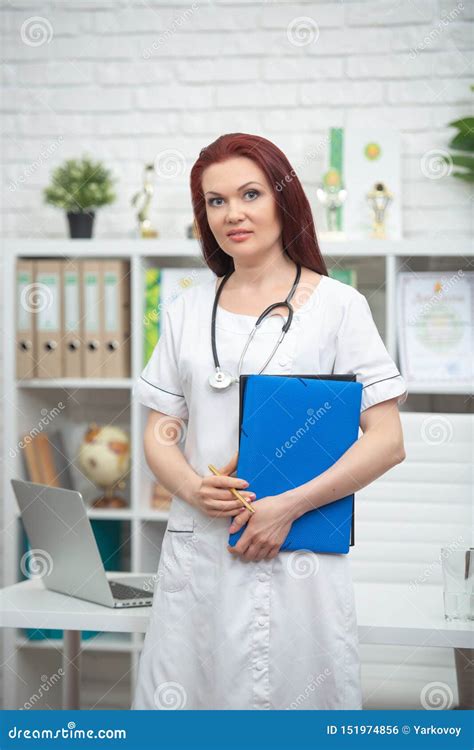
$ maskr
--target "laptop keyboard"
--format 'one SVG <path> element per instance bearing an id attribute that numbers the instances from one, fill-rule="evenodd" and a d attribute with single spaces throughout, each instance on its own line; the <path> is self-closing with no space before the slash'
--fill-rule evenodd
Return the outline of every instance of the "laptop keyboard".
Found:
<path id="1" fill-rule="evenodd" d="M 131 599 L 140 599 L 152 596 L 152 593 L 146 591 L 135 587 L 125 585 L 114 581 L 110 581 L 109 583 L 113 597 L 120 600 Z"/>

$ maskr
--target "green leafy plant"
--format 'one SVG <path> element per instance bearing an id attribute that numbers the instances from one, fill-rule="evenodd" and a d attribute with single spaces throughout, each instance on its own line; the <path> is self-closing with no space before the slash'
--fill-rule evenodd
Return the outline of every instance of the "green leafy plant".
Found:
<path id="1" fill-rule="evenodd" d="M 101 162 L 93 162 L 89 157 L 85 156 L 78 160 L 73 159 L 67 160 L 53 171 L 50 185 L 44 189 L 45 202 L 70 212 L 83 213 L 115 201 L 116 195 L 113 190 L 114 179 Z"/>
<path id="2" fill-rule="evenodd" d="M 457 128 L 458 132 L 452 139 L 448 145 L 452 149 L 460 153 L 453 154 L 445 158 L 446 163 L 451 163 L 456 166 L 463 168 L 462 171 L 453 171 L 453 176 L 468 182 L 474 182 L 474 117 L 466 117 L 449 123 L 450 126 Z M 474 85 L 470 85 L 470 89 L 474 92 Z"/>

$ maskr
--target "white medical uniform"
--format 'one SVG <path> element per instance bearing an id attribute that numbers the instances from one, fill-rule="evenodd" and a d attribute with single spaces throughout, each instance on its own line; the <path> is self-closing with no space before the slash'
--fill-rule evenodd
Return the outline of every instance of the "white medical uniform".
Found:
<path id="1" fill-rule="evenodd" d="M 141 655 L 132 709 L 358 709 L 362 708 L 356 615 L 349 556 L 342 554 L 317 554 L 309 551 L 281 552 L 272 560 L 246 561 L 226 550 L 231 517 L 211 518 L 174 495 L 158 568 L 151 617 Z M 209 475 L 208 463 L 224 467 L 238 448 L 239 391 L 237 384 L 224 391 L 212 391 L 207 379 L 214 370 L 210 336 L 215 279 L 184 291 L 166 309 L 163 332 L 147 366 L 133 388 L 134 397 L 150 408 L 182 419 L 185 438 L 181 447 L 189 464 L 200 475 Z M 361 410 L 396 396 L 400 404 L 406 400 L 406 384 L 385 347 L 375 325 L 366 298 L 354 288 L 324 275 L 304 305 L 295 311 L 293 323 L 264 374 L 307 374 L 354 373 L 363 385 Z M 222 368 L 236 375 L 240 354 L 257 317 L 229 312 L 218 306 L 216 320 L 217 351 Z M 257 373 L 272 350 L 283 323 L 281 316 L 268 317 L 249 348 L 242 369 L 243 373 Z"/>

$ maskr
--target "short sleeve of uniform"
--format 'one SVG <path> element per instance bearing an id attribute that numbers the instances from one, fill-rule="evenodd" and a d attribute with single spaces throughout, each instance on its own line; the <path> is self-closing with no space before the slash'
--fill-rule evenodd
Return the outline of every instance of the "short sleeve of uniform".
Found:
<path id="1" fill-rule="evenodd" d="M 182 302 L 177 300 L 166 308 L 161 320 L 161 327 L 159 339 L 146 366 L 135 382 L 133 389 L 133 397 L 146 406 L 157 411 L 186 420 L 188 419 L 188 408 L 180 380 L 177 357 L 177 332 L 182 322 Z"/>
<path id="2" fill-rule="evenodd" d="M 334 367 L 334 373 L 355 373 L 358 382 L 362 383 L 362 396 L 361 411 L 388 399 L 398 397 L 398 404 L 404 404 L 408 394 L 405 381 L 387 350 L 375 324 L 369 305 L 364 295 L 355 290 L 346 303 L 342 320 L 337 334 L 336 355 Z"/>

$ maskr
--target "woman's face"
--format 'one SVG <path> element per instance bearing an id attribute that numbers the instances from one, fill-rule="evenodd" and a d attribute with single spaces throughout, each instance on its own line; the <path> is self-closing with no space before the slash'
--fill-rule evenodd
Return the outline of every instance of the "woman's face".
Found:
<path id="1" fill-rule="evenodd" d="M 221 249 L 237 260 L 256 254 L 264 254 L 271 249 L 282 250 L 281 241 L 281 226 L 273 193 L 265 175 L 258 165 L 247 157 L 232 157 L 224 162 L 209 166 L 203 173 L 202 186 L 206 204 L 207 219 L 212 232 Z M 246 232 L 241 234 L 234 234 L 238 229 Z"/>

